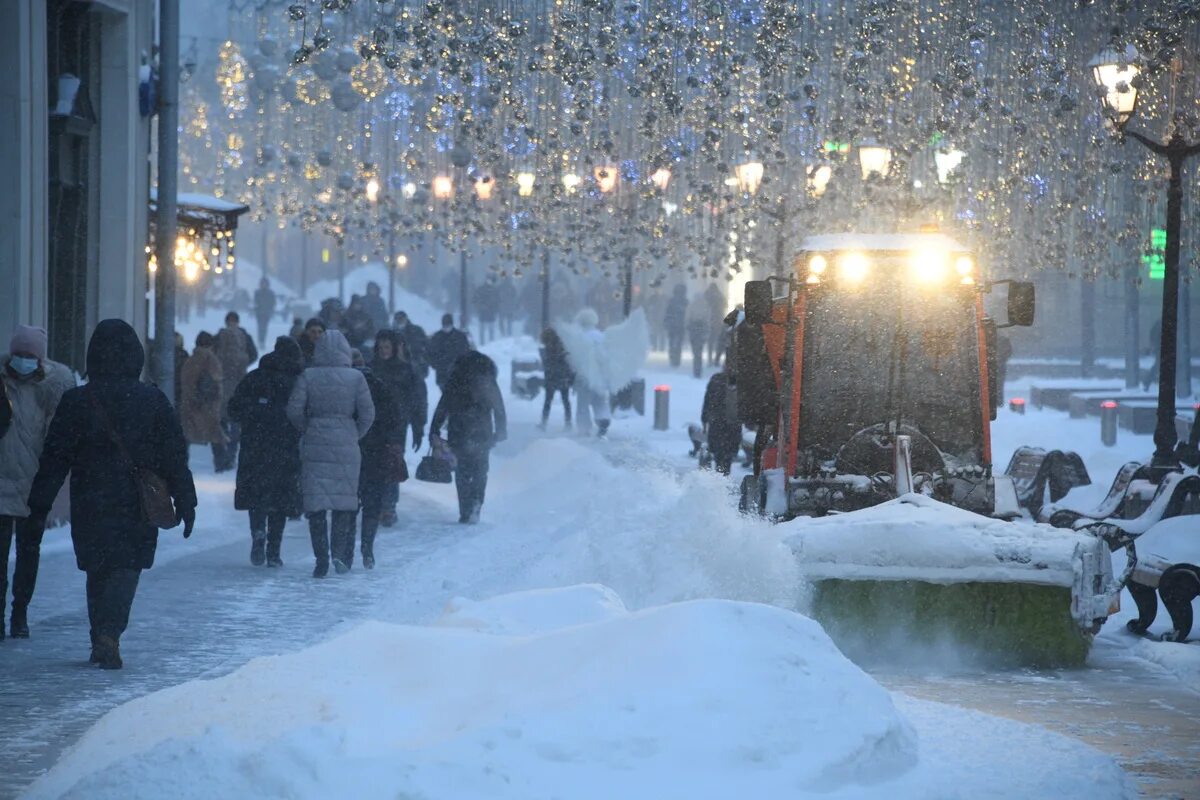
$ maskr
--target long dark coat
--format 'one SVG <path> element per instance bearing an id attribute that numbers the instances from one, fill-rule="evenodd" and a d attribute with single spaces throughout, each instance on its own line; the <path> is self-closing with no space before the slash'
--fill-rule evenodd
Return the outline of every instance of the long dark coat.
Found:
<path id="1" fill-rule="evenodd" d="M 397 416 L 398 403 L 389 385 L 370 369 L 362 369 L 376 412 L 375 421 L 359 443 L 361 452 L 360 491 L 364 484 L 380 484 L 388 482 L 390 468 L 389 448 L 396 447 L 403 448 L 402 430 Z"/>
<path id="2" fill-rule="evenodd" d="M 485 453 L 506 437 L 506 414 L 501 393 L 497 383 L 497 368 L 494 362 L 484 354 L 470 351 L 459 359 L 449 377 L 431 423 L 431 432 L 438 433 L 444 424 L 448 424 L 448 442 L 455 452 Z"/>
<path id="3" fill-rule="evenodd" d="M 425 381 L 421 379 L 411 363 L 395 358 L 384 360 L 377 359 L 371 368 L 375 376 L 387 385 L 396 407 L 394 418 L 398 433 L 398 441 L 402 446 L 406 443 L 408 429 L 411 429 L 414 441 L 422 439 L 428 417 L 427 392 Z"/>
<path id="4" fill-rule="evenodd" d="M 65 392 L 49 430 L 29 499 L 32 513 L 47 515 L 68 471 L 71 476 L 71 533 L 78 566 L 80 570 L 143 569 L 153 566 L 159 530 L 143 521 L 138 490 L 129 464 L 119 454 L 93 403 L 98 400 L 135 463 L 159 474 L 166 481 L 177 511 L 195 507 L 197 501 L 181 426 L 173 408 L 160 390 L 139 380 L 144 364 L 144 350 L 133 329 L 124 321 L 111 319 L 100 322 L 91 336 L 86 359 L 89 384 Z"/>
<path id="5" fill-rule="evenodd" d="M 732 399 L 729 393 L 729 384 L 728 373 L 718 372 L 711 377 L 707 386 L 701 416 L 702 423 L 707 430 L 709 449 L 715 454 L 735 454 L 741 445 L 741 424 L 736 421 L 736 409 L 732 407 Z"/>
<path id="6" fill-rule="evenodd" d="M 436 373 L 436 379 L 439 386 L 443 386 L 448 379 L 457 360 L 470 350 L 469 342 L 464 332 L 458 329 L 452 329 L 448 331 L 439 330 L 429 339 L 428 354 L 428 361 Z"/>
<path id="7" fill-rule="evenodd" d="M 298 346 L 290 338 L 280 337 L 291 345 L 286 353 L 277 341 L 276 351 L 263 356 L 259 367 L 248 374 L 239 385 L 229 405 L 229 417 L 241 427 L 241 448 L 238 465 L 234 503 L 237 510 L 258 509 L 285 513 L 290 516 L 298 515 L 302 509 L 300 482 L 300 433 L 287 418 L 287 405 L 296 381 L 303 370 L 302 357 Z"/>

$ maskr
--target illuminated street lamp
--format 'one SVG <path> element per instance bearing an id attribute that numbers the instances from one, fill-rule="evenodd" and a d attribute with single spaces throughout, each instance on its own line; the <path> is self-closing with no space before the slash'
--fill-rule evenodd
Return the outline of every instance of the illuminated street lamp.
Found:
<path id="1" fill-rule="evenodd" d="M 535 173 L 524 171 L 516 174 L 516 180 L 518 187 L 518 194 L 522 197 L 528 197 L 532 196 L 536 179 Z"/>
<path id="2" fill-rule="evenodd" d="M 562 176 L 561 181 L 565 189 L 569 193 L 573 193 L 576 191 L 582 180 L 579 175 L 572 173 L 567 173 Z"/>
<path id="3" fill-rule="evenodd" d="M 1136 49 L 1130 45 L 1120 52 L 1113 48 L 1107 48 L 1099 53 L 1089 61 L 1088 66 L 1092 70 L 1094 83 L 1101 91 L 1101 98 L 1103 109 L 1110 120 L 1118 130 L 1124 126 L 1136 111 L 1138 92 L 1136 79 L 1140 72 L 1140 68 L 1137 63 L 1138 55 Z"/>
<path id="4" fill-rule="evenodd" d="M 1154 440 L 1155 450 L 1151 463 L 1152 475 L 1159 479 L 1179 466 L 1175 453 L 1176 435 L 1174 427 L 1177 366 L 1178 315 L 1180 270 L 1179 265 L 1182 234 L 1183 166 L 1188 159 L 1200 151 L 1200 144 L 1187 144 L 1177 126 L 1164 144 L 1135 131 L 1125 131 L 1124 127 L 1136 111 L 1137 99 L 1136 78 L 1138 74 L 1136 50 L 1127 46 L 1121 53 L 1112 48 L 1104 50 L 1089 62 L 1105 113 L 1118 131 L 1138 141 L 1155 154 L 1167 158 L 1170 170 L 1168 189 L 1159 364 L 1159 386 Z M 1184 379 L 1178 387 L 1182 393 L 1190 395 L 1190 365 L 1185 365 Z"/>
<path id="5" fill-rule="evenodd" d="M 935 152 L 934 157 L 938 180 L 940 184 L 945 185 L 950 182 L 952 175 L 960 166 L 966 155 L 964 151 L 956 149 Z"/>
<path id="6" fill-rule="evenodd" d="M 619 173 L 616 166 L 607 164 L 595 167 L 593 173 L 598 186 L 601 192 L 605 194 L 613 192 L 617 185 L 619 177 Z"/>
<path id="7" fill-rule="evenodd" d="M 451 177 L 447 175 L 438 175 L 433 180 L 431 186 L 435 199 L 444 201 L 452 198 L 454 193 L 453 181 Z"/>
<path id="8" fill-rule="evenodd" d="M 866 140 L 858 145 L 859 161 L 863 179 L 868 180 L 873 176 L 886 177 L 892 160 L 892 149 L 873 140 Z"/>
<path id="9" fill-rule="evenodd" d="M 651 180 L 656 187 L 661 191 L 666 191 L 669 185 L 672 175 L 670 169 L 665 166 L 661 166 L 652 173 Z"/>
<path id="10" fill-rule="evenodd" d="M 376 178 L 372 177 L 367 181 L 365 189 L 366 196 L 369 202 L 373 204 L 377 202 L 380 190 L 380 183 Z"/>
<path id="11" fill-rule="evenodd" d="M 808 172 L 807 185 L 813 196 L 820 197 L 824 194 L 833 173 L 832 166 L 824 162 L 811 166 Z"/>
<path id="12" fill-rule="evenodd" d="M 481 201 L 486 201 L 491 199 L 495 188 L 495 180 L 489 175 L 485 175 L 476 179 L 474 183 L 474 189 L 477 199 Z"/>
<path id="13" fill-rule="evenodd" d="M 759 161 L 751 158 L 735 167 L 735 176 L 738 188 L 743 194 L 754 195 L 760 187 L 764 173 L 764 165 Z"/>

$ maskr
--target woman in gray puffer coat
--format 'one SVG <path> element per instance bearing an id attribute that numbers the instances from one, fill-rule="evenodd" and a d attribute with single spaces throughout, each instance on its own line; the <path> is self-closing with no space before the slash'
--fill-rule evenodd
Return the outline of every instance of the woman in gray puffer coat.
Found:
<path id="1" fill-rule="evenodd" d="M 359 505 L 359 479 L 361 459 L 359 441 L 368 432 L 375 418 L 375 409 L 366 380 L 361 372 L 353 368 L 349 343 L 340 331 L 330 329 L 316 342 L 312 364 L 297 380 L 287 407 L 288 418 L 301 433 L 302 493 L 316 562 L 313 577 L 325 577 L 331 556 L 336 571 L 340 574 L 348 571 L 353 560 L 356 516 Z M 327 521 L 327 512 L 331 512 L 332 522 Z"/>

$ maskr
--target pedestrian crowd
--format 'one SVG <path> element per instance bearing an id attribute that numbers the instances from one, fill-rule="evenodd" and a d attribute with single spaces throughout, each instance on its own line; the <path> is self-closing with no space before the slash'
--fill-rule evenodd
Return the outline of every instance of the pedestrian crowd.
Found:
<path id="1" fill-rule="evenodd" d="M 142 381 L 146 353 L 133 327 L 118 319 L 100 321 L 88 342 L 83 386 L 67 367 L 49 359 L 46 330 L 18 325 L 0 362 L 0 638 L 29 638 L 28 609 L 36 585 L 42 537 L 49 519 L 65 516 L 53 506 L 68 475 L 71 534 L 78 568 L 85 572 L 92 662 L 106 669 L 121 669 L 120 639 L 126 628 L 142 571 L 153 565 L 160 530 L 182 525 L 184 538 L 192 535 L 198 499 L 188 461 L 188 444 L 210 445 L 215 473 L 236 469 L 234 508 L 247 513 L 253 566 L 282 567 L 283 532 L 288 520 L 306 517 L 317 578 L 351 571 L 357 540 L 362 566 L 375 568 L 378 527 L 396 525 L 400 483 L 408 478 L 405 450 L 419 451 L 426 442 L 428 407 L 425 379 L 432 365 L 442 392 L 427 433 L 432 450 L 455 462 L 461 523 L 478 523 L 485 494 L 491 449 L 506 437 L 506 416 L 493 361 L 472 349 L 468 337 L 448 318 L 431 338 L 401 310 L 388 322 L 386 309 L 370 291 L 333 324 L 317 316 L 280 338 L 260 360 L 255 342 L 232 310 L 219 333 L 199 332 L 189 354 L 181 337 L 175 337 L 175 407 L 158 387 Z M 11 614 L 5 626 L 10 551 L 16 538 Z M 374 347 L 365 352 L 353 331 L 361 312 Z M 259 318 L 260 342 L 267 325 Z"/>

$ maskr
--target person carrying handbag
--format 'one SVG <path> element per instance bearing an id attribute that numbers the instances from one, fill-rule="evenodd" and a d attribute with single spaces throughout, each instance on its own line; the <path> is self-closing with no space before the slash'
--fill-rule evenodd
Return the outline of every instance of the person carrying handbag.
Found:
<path id="1" fill-rule="evenodd" d="M 174 507 L 175 524 L 184 523 L 183 537 L 189 537 L 195 522 L 196 493 L 187 461 L 187 447 L 178 418 L 166 397 L 158 388 L 140 382 L 146 354 L 133 328 L 118 318 L 101 321 L 91 335 L 86 358 L 88 384 L 65 392 L 50 426 L 28 500 L 31 517 L 43 523 L 68 472 L 71 476 L 71 532 L 78 568 L 85 572 L 92 649 L 90 661 L 106 669 L 121 669 L 120 638 L 127 626 L 141 571 L 153 566 L 160 526 L 166 526 L 160 506 L 151 505 L 165 493 Z"/>
<path id="2" fill-rule="evenodd" d="M 491 448 L 506 438 L 506 415 L 502 396 L 497 383 L 497 367 L 489 357 L 476 351 L 470 351 L 458 359 L 446 383 L 430 426 L 430 443 L 438 447 L 443 425 L 448 426 L 448 442 L 455 458 L 455 479 L 462 525 L 478 523 L 485 496 Z"/>

